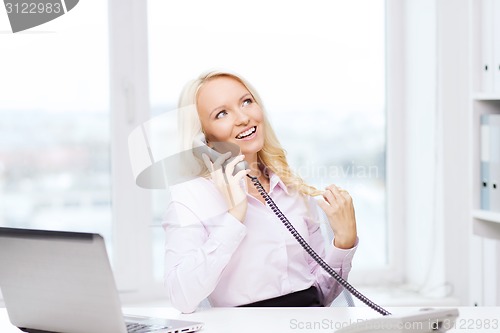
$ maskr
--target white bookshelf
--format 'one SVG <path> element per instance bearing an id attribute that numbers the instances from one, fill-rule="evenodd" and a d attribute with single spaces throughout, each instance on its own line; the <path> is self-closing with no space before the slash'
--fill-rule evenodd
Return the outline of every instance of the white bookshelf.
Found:
<path id="1" fill-rule="evenodd" d="M 500 27 L 493 18 L 495 12 L 500 14 L 500 0 L 470 0 L 471 16 L 471 38 L 470 42 L 471 58 L 470 74 L 471 80 L 470 94 L 472 137 L 472 209 L 471 214 L 473 233 L 478 236 L 500 240 L 500 211 L 481 210 L 481 195 L 480 150 L 481 146 L 480 133 L 480 118 L 482 114 L 500 114 L 500 82 L 494 82 L 500 78 L 496 71 L 500 71 L 499 55 L 495 56 L 499 49 L 495 45 L 494 36 L 500 38 Z M 499 39 L 496 43 L 500 43 Z"/>
<path id="2" fill-rule="evenodd" d="M 469 247 L 470 255 L 469 292 L 471 304 L 482 306 L 488 306 L 497 305 L 500 300 L 500 292 L 498 281 L 500 274 L 500 267 L 498 263 L 500 256 L 500 211 L 481 209 L 481 190 L 483 186 L 481 175 L 481 114 L 500 114 L 500 0 L 469 0 L 470 18 L 469 52 L 470 64 L 470 85 L 469 89 L 470 103 L 470 166 L 471 170 L 470 179 L 471 202 L 470 206 L 471 236 Z M 491 180 L 486 183 L 492 187 Z"/>

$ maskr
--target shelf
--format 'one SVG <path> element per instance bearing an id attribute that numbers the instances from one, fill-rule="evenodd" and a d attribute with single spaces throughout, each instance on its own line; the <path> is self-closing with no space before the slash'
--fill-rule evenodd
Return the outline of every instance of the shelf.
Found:
<path id="1" fill-rule="evenodd" d="M 484 210 L 473 210 L 472 213 L 472 217 L 478 219 L 490 222 L 499 223 L 500 223 L 500 212 L 495 212 Z"/>
<path id="2" fill-rule="evenodd" d="M 473 221 L 473 234 L 480 237 L 485 238 L 496 240 L 500 240 L 500 223 L 493 222 L 482 220 L 477 219 Z"/>
<path id="3" fill-rule="evenodd" d="M 475 92 L 472 94 L 472 98 L 475 100 L 486 101 L 491 101 L 500 100 L 500 93 L 489 93 L 479 92 Z"/>
<path id="4" fill-rule="evenodd" d="M 500 212 L 494 212 L 482 210 L 472 210 L 473 224 L 473 233 L 478 236 L 491 239 L 500 239 Z"/>

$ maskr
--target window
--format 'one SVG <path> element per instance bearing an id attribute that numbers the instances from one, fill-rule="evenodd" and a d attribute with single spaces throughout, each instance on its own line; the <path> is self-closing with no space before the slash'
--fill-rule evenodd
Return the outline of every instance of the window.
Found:
<path id="1" fill-rule="evenodd" d="M 0 186 L 0 226 L 93 232 L 102 234 L 110 246 L 111 224 L 109 99 L 107 13 L 107 2 L 87 0 L 62 17 L 36 28 L 15 34 L 3 34 L 1 38 L 2 50 L 0 68 L 2 79 L 0 83 Z M 11 30 L 7 24 L 3 30 Z"/>
<path id="2" fill-rule="evenodd" d="M 385 73 L 385 4 L 384 0 L 327 1 L 256 1 L 249 3 L 230 1 L 195 1 L 171 2 L 149 0 L 148 8 L 150 99 L 153 115 L 173 110 L 184 83 L 210 68 L 221 68 L 236 71 L 249 80 L 260 93 L 277 134 L 288 153 L 289 162 L 294 170 L 312 185 L 322 188 L 333 182 L 349 190 L 355 202 L 359 236 L 363 243 L 356 256 L 355 263 L 358 269 L 379 269 L 388 265 L 385 158 L 386 154 Z M 156 190 L 153 199 L 155 245 L 153 250 L 156 276 L 161 280 L 163 265 L 163 231 L 159 226 L 168 198 L 167 194 Z"/>
<path id="3" fill-rule="evenodd" d="M 259 0 L 252 2 L 187 0 L 180 2 L 148 0 L 147 21 L 144 2 L 131 0 L 109 2 L 111 19 L 108 21 L 108 2 L 86 0 L 62 17 L 30 30 L 14 34 L 1 34 L 0 91 L 0 225 L 7 226 L 97 232 L 103 234 L 116 266 L 115 277 L 126 282 L 120 290 L 147 292 L 159 298 L 161 282 L 151 288 L 150 271 L 159 282 L 163 274 L 163 231 L 159 224 L 168 202 L 167 191 L 136 190 L 132 176 L 124 166 L 128 163 L 126 136 L 132 128 L 148 118 L 174 109 L 183 84 L 209 68 L 225 68 L 242 74 L 257 88 L 281 142 L 287 151 L 291 167 L 311 184 L 320 188 L 333 182 L 349 190 L 354 198 L 362 246 L 356 255 L 355 264 L 358 269 L 383 268 L 389 260 L 386 211 L 385 136 L 385 61 L 384 0 L 329 1 L 317 0 L 312 2 Z M 118 227 L 112 225 L 111 207 L 112 189 L 114 206 L 121 214 Z M 132 190 L 117 194 L 117 181 L 129 184 Z M 120 171 L 112 186 L 111 162 L 119 166 Z M 152 240 L 153 271 L 147 253 L 142 252 Z M 145 101 L 148 90 L 145 73 L 149 73 L 149 93 L 151 115 Z M 120 152 L 111 160 L 111 142 Z M 153 221 L 150 225 L 149 198 L 151 192 Z M 7 20 L 1 20 L 0 29 L 10 30 Z M 142 36 L 148 24 L 148 49 Z M 117 126 L 116 134 L 109 131 L 112 126 Z M 118 8 L 133 8 L 129 12 Z"/>

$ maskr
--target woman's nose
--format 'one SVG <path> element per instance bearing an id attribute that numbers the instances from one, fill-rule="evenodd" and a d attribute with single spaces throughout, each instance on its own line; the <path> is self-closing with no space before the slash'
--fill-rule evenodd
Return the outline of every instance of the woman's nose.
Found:
<path id="1" fill-rule="evenodd" d="M 246 111 L 239 109 L 236 113 L 236 124 L 239 125 L 247 125 L 250 119 L 246 112 Z"/>

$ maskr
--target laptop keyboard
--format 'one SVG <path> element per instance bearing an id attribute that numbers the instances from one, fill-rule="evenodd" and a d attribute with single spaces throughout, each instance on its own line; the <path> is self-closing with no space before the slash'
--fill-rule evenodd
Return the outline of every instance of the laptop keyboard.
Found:
<path id="1" fill-rule="evenodd" d="M 126 324 L 127 332 L 130 333 L 145 333 L 157 331 L 164 329 L 165 329 L 169 328 L 164 326 L 158 325 L 148 325 L 131 322 L 127 322 Z"/>

